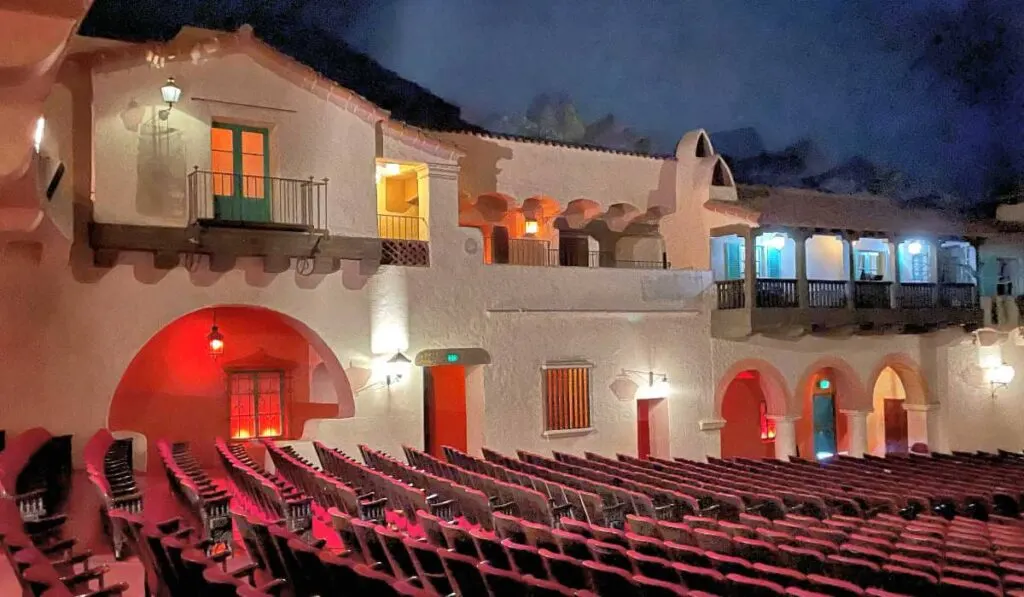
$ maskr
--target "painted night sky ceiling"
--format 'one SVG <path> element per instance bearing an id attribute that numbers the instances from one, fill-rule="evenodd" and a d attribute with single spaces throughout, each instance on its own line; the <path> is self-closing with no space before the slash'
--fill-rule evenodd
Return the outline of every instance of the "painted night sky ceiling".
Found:
<path id="1" fill-rule="evenodd" d="M 829 0 L 751 3 L 745 0 L 634 1 L 468 0 L 177 0 L 96 0 L 82 33 L 123 38 L 170 38 L 183 24 L 232 29 L 247 21 L 269 42 L 414 124 L 449 129 L 479 126 L 490 130 L 667 154 L 684 131 L 699 127 L 710 130 L 717 150 L 728 156 L 738 181 L 818 188 L 836 192 L 877 192 L 901 199 L 938 204 L 977 205 L 1017 189 L 1024 169 L 1024 15 L 1015 0 Z"/>

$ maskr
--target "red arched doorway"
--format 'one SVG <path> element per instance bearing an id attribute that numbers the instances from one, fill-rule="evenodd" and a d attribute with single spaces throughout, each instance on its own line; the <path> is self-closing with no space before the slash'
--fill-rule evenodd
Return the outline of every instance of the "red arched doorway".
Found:
<path id="1" fill-rule="evenodd" d="M 727 422 L 720 432 L 722 457 L 770 458 L 774 456 L 774 421 L 768 419 L 768 402 L 762 386 L 762 377 L 759 371 L 752 369 L 738 372 L 726 388 L 721 407 L 721 416 Z"/>
<path id="2" fill-rule="evenodd" d="M 255 307 L 229 306 L 201 309 L 177 319 L 159 331 L 139 351 L 126 369 L 116 390 L 108 414 L 108 428 L 114 431 L 130 431 L 146 437 L 149 470 L 159 470 L 159 457 L 155 445 L 158 440 L 189 441 L 204 467 L 215 463 L 214 440 L 218 437 L 244 439 L 263 437 L 294 439 L 301 436 L 306 422 L 312 419 L 333 418 L 346 415 L 338 405 L 351 401 L 351 390 L 336 358 L 319 338 L 311 338 L 307 327 L 273 310 Z M 223 338 L 222 354 L 212 355 L 208 338 L 214 321 Z"/>

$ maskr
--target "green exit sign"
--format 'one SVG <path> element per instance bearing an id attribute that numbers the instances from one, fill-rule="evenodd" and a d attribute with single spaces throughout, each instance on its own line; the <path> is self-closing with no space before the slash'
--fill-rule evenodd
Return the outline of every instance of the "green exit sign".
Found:
<path id="1" fill-rule="evenodd" d="M 447 353 L 446 356 L 446 361 L 449 363 L 456 363 L 458 362 L 460 358 L 458 353 Z"/>
<path id="2" fill-rule="evenodd" d="M 823 379 L 819 380 L 818 385 L 819 389 L 823 390 L 827 390 L 831 388 L 831 384 L 830 380 L 826 379 Z"/>

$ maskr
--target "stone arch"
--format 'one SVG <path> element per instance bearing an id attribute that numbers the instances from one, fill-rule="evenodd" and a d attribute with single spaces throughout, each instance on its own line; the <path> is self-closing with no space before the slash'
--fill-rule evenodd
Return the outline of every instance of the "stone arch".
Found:
<path id="1" fill-rule="evenodd" d="M 916 361 L 904 353 L 890 353 L 882 358 L 872 371 L 869 379 L 873 386 L 884 369 L 889 368 L 894 370 L 903 386 L 906 397 L 906 403 L 923 405 L 932 403 L 926 382 Z"/>
<path id="2" fill-rule="evenodd" d="M 816 383 L 824 373 L 834 384 L 835 429 L 837 448 L 840 452 L 850 451 L 850 439 L 847 427 L 847 418 L 841 411 L 872 411 L 871 395 L 866 391 L 860 378 L 852 367 L 843 359 L 833 356 L 824 356 L 811 363 L 801 375 L 793 396 L 792 411 L 800 416 L 796 423 L 796 436 L 799 455 L 812 459 L 814 455 L 813 447 L 814 419 L 811 405 Z"/>
<path id="3" fill-rule="evenodd" d="M 220 304 L 207 306 L 178 315 L 147 336 L 121 372 L 107 406 L 106 426 L 111 429 L 145 434 L 151 447 L 166 435 L 228 436 L 227 409 L 220 413 L 203 412 L 211 405 L 227 407 L 222 393 L 224 386 L 223 365 L 245 362 L 276 364 L 271 368 L 285 370 L 282 419 L 288 426 L 288 437 L 301 437 L 307 420 L 353 417 L 355 413 L 354 394 L 347 375 L 337 357 L 321 336 L 303 322 L 277 310 L 255 305 Z M 311 353 L 315 353 L 323 372 L 337 401 L 329 404 L 310 400 L 311 371 L 300 364 L 312 364 Z M 213 312 L 218 312 L 218 325 L 225 336 L 225 351 L 222 363 L 212 367 L 205 338 L 213 321 Z M 179 416 L 205 417 L 202 425 L 189 425 L 173 418 Z M 149 450 L 150 465 L 154 465 L 155 450 Z M 177 370 L 173 373 L 165 373 L 170 366 Z M 238 342 L 232 351 L 232 337 Z M 247 316 L 254 322 L 247 326 Z"/>
<path id="4" fill-rule="evenodd" d="M 702 159 L 710 157 L 714 155 L 714 149 L 710 139 L 707 133 L 704 129 L 695 129 L 684 134 L 677 146 L 676 154 L 680 157 L 684 157 Z"/>
<path id="5" fill-rule="evenodd" d="M 716 387 L 714 410 L 715 418 L 722 419 L 722 406 L 728 389 L 733 380 L 740 374 L 746 371 L 757 371 L 760 375 L 762 391 L 764 395 L 769 415 L 785 416 L 791 414 L 789 406 L 790 400 L 788 386 L 784 377 L 774 365 L 762 359 L 750 358 L 740 360 L 735 363 L 720 377 Z"/>
<path id="6" fill-rule="evenodd" d="M 716 156 L 712 171 L 711 182 L 711 186 L 730 187 L 734 187 L 735 184 L 732 172 L 725 160 L 720 156 Z"/>

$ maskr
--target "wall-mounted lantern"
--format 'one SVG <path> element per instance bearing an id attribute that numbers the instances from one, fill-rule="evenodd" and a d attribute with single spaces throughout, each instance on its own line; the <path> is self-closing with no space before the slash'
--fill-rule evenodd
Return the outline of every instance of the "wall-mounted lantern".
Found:
<path id="1" fill-rule="evenodd" d="M 537 234 L 539 230 L 539 224 L 536 219 L 528 218 L 525 222 L 524 228 L 525 234 L 532 236 Z"/>
<path id="2" fill-rule="evenodd" d="M 399 383 L 408 372 L 411 366 L 411 362 L 403 353 L 398 352 L 386 362 L 386 385 L 390 387 L 394 383 Z"/>
<path id="3" fill-rule="evenodd" d="M 1015 376 L 1015 371 L 1013 367 L 1004 363 L 999 365 L 986 369 L 985 374 L 987 380 L 990 385 L 992 397 L 995 398 L 998 390 L 1009 386 Z"/>
<path id="4" fill-rule="evenodd" d="M 633 375 L 646 377 L 647 384 L 638 387 L 635 396 L 636 400 L 641 400 L 667 398 L 670 392 L 670 388 L 666 374 L 658 373 L 651 371 L 630 370 L 624 369 L 621 375 Z"/>
<path id="5" fill-rule="evenodd" d="M 209 333 L 207 336 L 207 340 L 210 356 L 215 359 L 223 354 L 224 346 L 224 335 L 220 332 L 216 322 L 216 315 L 214 311 L 213 324 Z"/>
<path id="6" fill-rule="evenodd" d="M 176 85 L 174 77 L 168 77 L 167 81 L 161 88 L 161 94 L 163 101 L 168 105 L 167 109 L 159 111 L 159 116 L 162 120 L 166 120 L 175 104 L 179 102 L 182 92 L 181 88 Z"/>

